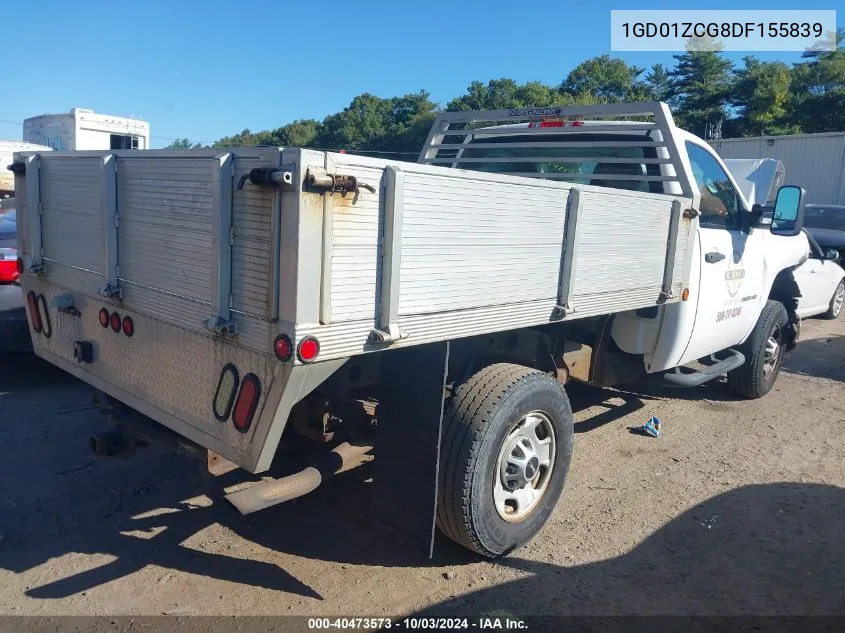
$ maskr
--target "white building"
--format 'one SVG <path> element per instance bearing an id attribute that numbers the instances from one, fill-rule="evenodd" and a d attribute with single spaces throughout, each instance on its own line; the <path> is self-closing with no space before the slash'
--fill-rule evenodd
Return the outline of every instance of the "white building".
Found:
<path id="1" fill-rule="evenodd" d="M 23 123 L 23 140 L 29 142 L 48 146 L 57 150 L 149 149 L 150 145 L 150 128 L 149 123 L 137 119 L 94 113 L 91 109 L 74 108 L 67 114 L 48 114 L 27 118 Z"/>
<path id="2" fill-rule="evenodd" d="M 830 204 L 845 205 L 845 132 L 751 137 L 710 141 L 710 143 L 723 159 L 746 159 L 769 158 L 781 161 L 785 167 L 786 183 L 802 186 L 807 192 L 807 202 L 819 204 Z"/>
<path id="3" fill-rule="evenodd" d="M 0 140 L 0 198 L 8 197 L 14 194 L 14 174 L 6 168 L 12 163 L 14 153 L 22 151 L 45 151 L 52 148 L 36 144 L 13 140 Z"/>

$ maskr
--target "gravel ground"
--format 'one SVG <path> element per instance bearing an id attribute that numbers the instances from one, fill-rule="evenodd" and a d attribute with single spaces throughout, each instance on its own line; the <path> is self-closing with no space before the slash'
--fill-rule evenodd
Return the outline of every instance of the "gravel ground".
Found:
<path id="1" fill-rule="evenodd" d="M 247 614 L 395 615 L 418 612 L 552 614 L 845 614 L 845 340 L 845 320 L 805 322 L 802 343 L 789 359 L 774 391 L 760 401 L 738 401 L 718 381 L 694 390 L 668 389 L 652 379 L 627 392 L 574 385 L 568 388 L 577 417 L 575 455 L 564 495 L 548 525 L 535 540 L 503 561 L 483 561 L 441 538 L 433 562 L 416 558 L 403 535 L 371 517 L 367 467 L 342 475 L 308 497 L 243 518 L 219 497 L 223 487 L 237 482 L 232 475 L 214 479 L 188 458 L 152 450 L 129 460 L 96 461 L 87 453 L 87 436 L 106 427 L 92 408 L 86 386 L 27 354 L 0 354 L 0 444 L 6 451 L 0 467 L 0 614 L 78 615 Z M 653 415 L 663 419 L 663 434 L 657 439 L 630 434 L 627 429 Z"/>

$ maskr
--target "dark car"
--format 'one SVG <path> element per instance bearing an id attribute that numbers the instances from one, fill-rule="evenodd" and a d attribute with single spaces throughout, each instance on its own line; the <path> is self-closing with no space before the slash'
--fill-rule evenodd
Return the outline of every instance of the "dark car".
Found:
<path id="1" fill-rule="evenodd" d="M 804 222 L 804 226 L 823 249 L 836 249 L 840 254 L 840 262 L 845 258 L 845 206 L 839 205 L 807 204 Z"/>

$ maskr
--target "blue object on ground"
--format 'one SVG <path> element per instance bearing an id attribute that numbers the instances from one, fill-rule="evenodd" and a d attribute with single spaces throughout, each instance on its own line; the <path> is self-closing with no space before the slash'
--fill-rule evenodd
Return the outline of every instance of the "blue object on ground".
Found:
<path id="1" fill-rule="evenodd" d="M 661 421 L 653 415 L 646 423 L 638 427 L 629 427 L 629 430 L 634 433 L 651 436 L 652 437 L 659 437 L 660 433 Z"/>

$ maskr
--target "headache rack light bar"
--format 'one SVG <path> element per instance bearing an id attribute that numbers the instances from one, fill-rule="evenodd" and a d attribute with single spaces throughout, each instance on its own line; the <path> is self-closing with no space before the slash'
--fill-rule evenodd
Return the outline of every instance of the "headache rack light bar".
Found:
<path id="1" fill-rule="evenodd" d="M 632 173 L 621 168 L 618 174 L 603 172 L 595 175 L 598 180 L 610 181 L 675 182 L 680 188 L 679 194 L 692 198 L 694 189 L 685 172 L 681 158 L 683 149 L 676 134 L 674 121 L 667 104 L 660 102 L 638 102 L 618 104 L 581 105 L 440 113 L 436 118 L 418 159 L 419 163 L 473 169 L 477 163 L 547 163 L 551 161 L 576 163 L 588 159 L 605 164 L 604 168 L 629 164 L 646 166 L 654 164 L 661 174 Z M 577 156 L 565 157 L 563 153 L 547 152 L 548 156 L 517 156 L 463 157 L 465 150 L 501 149 L 546 150 L 565 148 L 617 149 L 638 148 L 653 148 L 656 157 L 638 160 L 609 156 L 603 161 L 600 153 L 592 157 Z M 560 180 L 582 180 L 591 178 L 590 174 L 549 173 L 538 169 L 537 172 L 501 172 L 513 175 Z M 617 136 L 611 140 L 584 140 L 584 135 L 605 133 Z M 493 142 L 492 138 L 523 137 L 517 142 Z M 521 127 L 505 127 L 501 124 L 527 123 L 536 125 Z M 568 135 L 579 135 L 572 142 L 561 141 Z M 624 135 L 632 135 L 631 140 L 617 138 Z M 526 140 L 536 135 L 537 141 Z"/>

